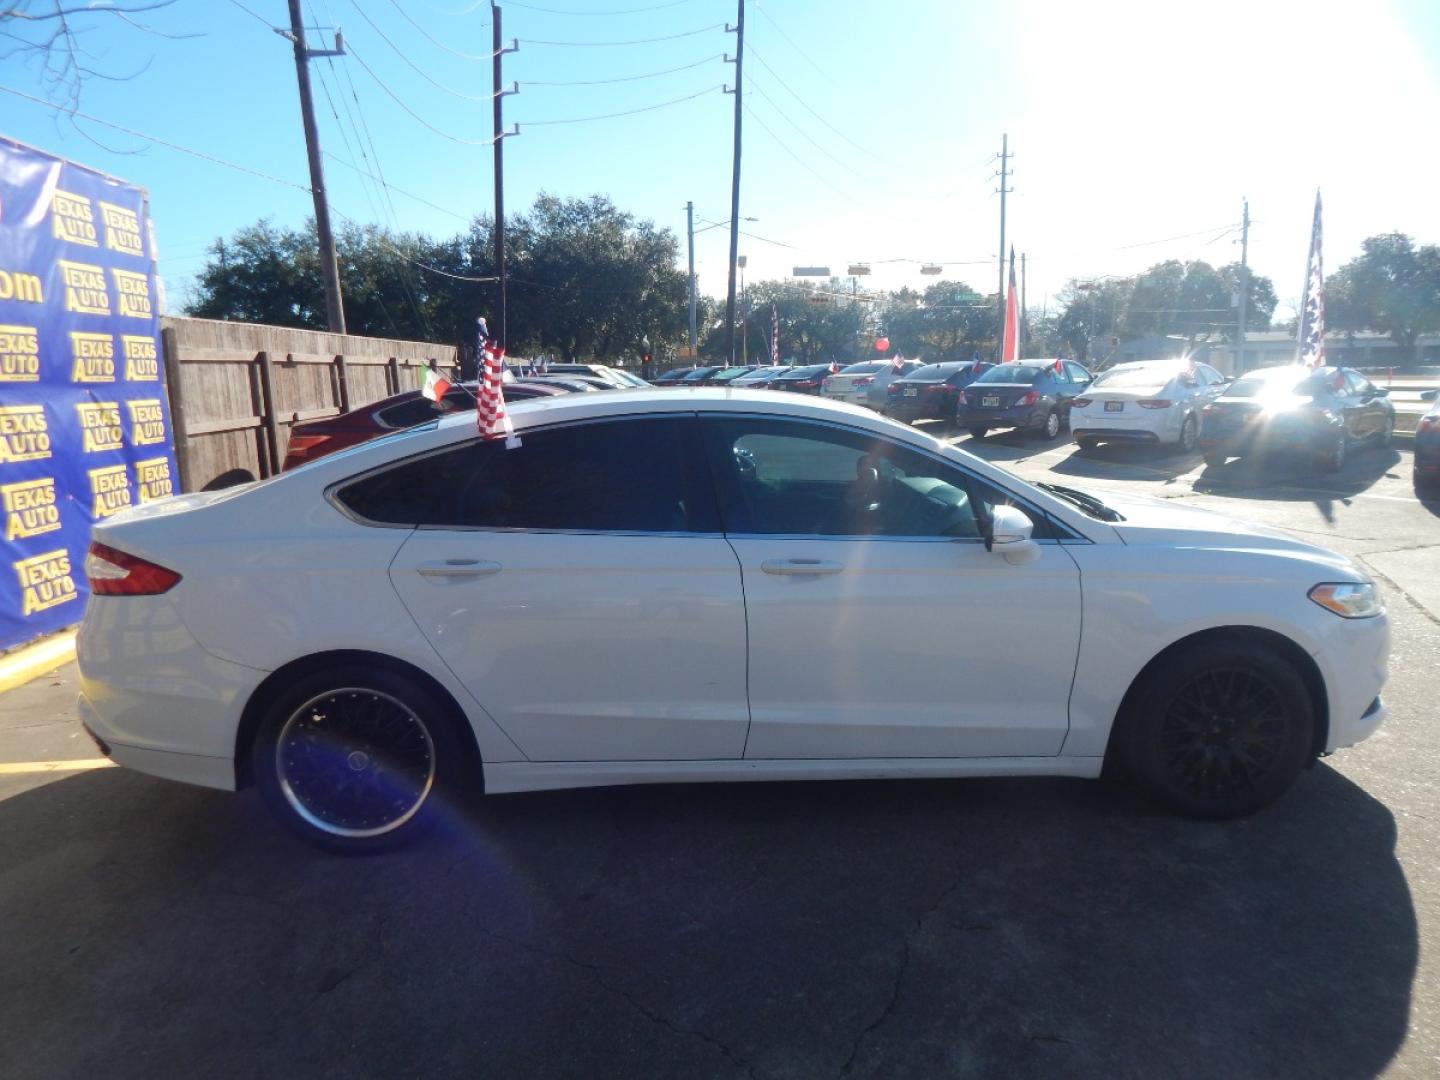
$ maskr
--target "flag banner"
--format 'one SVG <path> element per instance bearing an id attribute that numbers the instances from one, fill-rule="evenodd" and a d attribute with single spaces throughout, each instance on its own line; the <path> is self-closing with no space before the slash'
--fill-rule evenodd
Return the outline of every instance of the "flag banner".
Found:
<path id="1" fill-rule="evenodd" d="M 1019 325 L 1017 288 L 1014 251 L 1012 246 L 1010 254 L 1010 269 L 1001 355 L 1001 363 L 1019 360 Z"/>
<path id="2" fill-rule="evenodd" d="M 780 361 L 778 313 L 776 305 L 772 302 L 772 317 L 770 359 L 772 365 L 778 365 Z"/>
<path id="3" fill-rule="evenodd" d="M 483 366 L 480 390 L 477 401 L 477 426 L 480 433 L 486 439 L 505 438 L 507 449 L 521 446 L 521 439 L 514 434 L 513 420 L 507 414 L 503 392 L 504 349 L 489 341 L 482 350 Z"/>
<path id="4" fill-rule="evenodd" d="M 1322 249 L 1321 194 L 1317 191 L 1302 306 L 1298 329 L 1299 362 L 1312 368 L 1324 367 L 1326 363 L 1324 337 L 1324 289 Z"/>
<path id="5" fill-rule="evenodd" d="M 174 493 L 178 485 L 158 324 L 159 293 L 147 196 L 143 189 L 0 137 L 0 650 L 79 622 L 88 592 L 83 569 L 92 522 Z"/>
<path id="6" fill-rule="evenodd" d="M 451 387 L 451 382 L 434 367 L 428 367 L 425 372 L 424 384 L 421 389 L 422 395 L 430 400 L 438 402 L 442 400 Z"/>

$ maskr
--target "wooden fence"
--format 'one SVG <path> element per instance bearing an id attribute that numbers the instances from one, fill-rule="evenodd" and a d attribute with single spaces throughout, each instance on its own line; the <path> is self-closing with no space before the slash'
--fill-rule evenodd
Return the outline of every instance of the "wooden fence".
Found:
<path id="1" fill-rule="evenodd" d="M 431 361 L 451 378 L 457 378 L 459 358 L 455 346 L 341 335 L 264 325 L 164 316 L 161 326 L 181 490 L 189 492 L 272 475 L 281 469 L 293 423 L 339 414 L 404 390 L 418 388 Z"/>

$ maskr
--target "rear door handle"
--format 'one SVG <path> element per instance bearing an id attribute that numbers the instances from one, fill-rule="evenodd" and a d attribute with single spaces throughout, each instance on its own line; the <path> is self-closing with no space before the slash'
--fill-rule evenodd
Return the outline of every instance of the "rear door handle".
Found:
<path id="1" fill-rule="evenodd" d="M 448 559 L 443 561 L 435 561 L 422 563 L 417 566 L 417 572 L 422 576 L 433 579 L 466 579 L 492 575 L 501 571 L 502 567 L 498 562 L 474 559 Z"/>
<path id="2" fill-rule="evenodd" d="M 766 573 L 776 575 L 823 575 L 839 573 L 843 568 L 842 564 L 836 561 L 800 558 L 770 559 L 762 562 L 761 569 Z"/>

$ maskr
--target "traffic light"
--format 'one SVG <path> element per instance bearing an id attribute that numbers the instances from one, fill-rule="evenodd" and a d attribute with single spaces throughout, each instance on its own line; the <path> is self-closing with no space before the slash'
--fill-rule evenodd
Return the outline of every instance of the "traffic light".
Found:
<path id="1" fill-rule="evenodd" d="M 646 351 L 641 353 L 641 360 L 643 365 L 649 365 L 652 361 L 652 354 L 648 351 Z"/>

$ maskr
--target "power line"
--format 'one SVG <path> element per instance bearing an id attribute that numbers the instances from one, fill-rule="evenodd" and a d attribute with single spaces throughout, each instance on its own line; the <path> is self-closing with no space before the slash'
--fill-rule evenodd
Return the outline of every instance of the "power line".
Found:
<path id="1" fill-rule="evenodd" d="M 435 38 L 408 14 L 397 0 L 389 1 L 405 19 L 430 42 L 444 51 L 465 60 L 490 62 L 493 58 L 493 54 L 469 54 L 461 52 Z M 490 24 L 486 22 L 472 28 L 476 30 L 487 28 Z"/>
<path id="2" fill-rule="evenodd" d="M 694 2 L 694 0 L 675 0 L 644 7 L 615 10 L 580 10 L 551 8 L 515 0 L 506 0 L 510 6 L 551 14 L 588 16 L 605 16 L 624 15 L 657 11 L 675 7 L 684 4 Z"/>
<path id="3" fill-rule="evenodd" d="M 351 0 L 352 5 L 361 17 L 400 58 L 413 70 L 433 86 L 460 99 L 477 102 L 491 100 L 491 94 L 479 95 L 467 94 L 440 83 L 419 66 L 398 46 L 390 39 L 359 5 L 355 0 Z"/>
<path id="4" fill-rule="evenodd" d="M 626 116 L 652 111 L 684 102 L 712 93 L 723 87 L 718 84 L 685 96 L 639 108 L 604 114 L 573 118 L 519 122 L 521 127 L 580 123 Z"/>
<path id="5" fill-rule="evenodd" d="M 649 38 L 618 41 L 561 41 L 530 39 L 522 39 L 524 44 L 569 47 L 617 47 L 668 41 L 697 35 L 724 28 L 725 24 L 721 23 L 679 33 Z"/>
<path id="6" fill-rule="evenodd" d="M 745 105 L 744 110 L 779 146 L 803 168 L 837 193 L 848 198 L 853 194 L 837 186 L 832 180 L 812 167 L 791 149 L 788 144 L 777 135 L 773 131 L 749 106 Z"/>
<path id="7" fill-rule="evenodd" d="M 389 87 L 363 60 L 351 45 L 347 54 L 354 58 L 387 95 L 415 120 L 431 131 L 451 141 L 465 145 L 486 146 L 493 144 L 493 139 L 470 139 L 454 135 L 436 127 L 404 102 Z"/>
<path id="8" fill-rule="evenodd" d="M 762 5 L 757 5 L 756 9 L 794 49 L 797 53 L 811 65 L 822 76 L 828 78 L 827 74 L 785 31 L 768 13 Z"/>
<path id="9" fill-rule="evenodd" d="M 596 80 L 558 81 L 524 80 L 525 86 L 553 86 L 558 87 L 602 85 L 643 80 L 692 69 L 722 58 L 724 54 L 715 54 L 686 65 L 638 75 Z"/>
<path id="10" fill-rule="evenodd" d="M 59 113 L 82 118 L 165 147 L 241 172 L 308 193 L 312 190 L 309 186 L 280 178 L 249 167 L 148 134 L 26 93 L 9 87 L 0 86 L 0 93 L 6 93 L 45 107 Z"/>
<path id="11" fill-rule="evenodd" d="M 231 4 L 259 21 L 271 29 L 275 29 L 275 25 L 268 20 L 238 0 L 230 0 Z"/>
<path id="12" fill-rule="evenodd" d="M 838 128 L 833 125 L 814 109 L 795 91 L 778 74 L 752 47 L 751 52 L 754 57 L 776 80 L 783 87 L 805 108 L 830 130 L 856 148 L 868 154 L 873 150 L 856 142 Z"/>
<path id="13" fill-rule="evenodd" d="M 344 166 L 360 175 L 368 177 L 372 180 L 385 185 L 387 189 L 428 207 L 448 215 L 468 224 L 471 220 L 471 217 L 432 202 L 420 196 L 387 182 L 383 179 L 368 172 L 354 164 L 326 151 L 324 156 Z"/>
<path id="14" fill-rule="evenodd" d="M 1239 227 L 1239 222 L 1220 226 L 1212 227 L 1185 234 L 1149 241 L 1119 246 L 1111 250 L 1127 250 L 1135 248 L 1158 245 L 1178 240 L 1215 233 L 1218 228 L 1221 232 L 1213 239 L 1218 239 L 1226 233 Z"/>
<path id="15" fill-rule="evenodd" d="M 794 245 L 775 240 L 752 233 L 742 229 L 740 234 L 759 241 L 794 250 L 800 250 Z M 729 222 L 717 222 L 702 218 L 696 218 L 711 228 L 729 228 Z M 708 230 L 696 230 L 702 232 Z"/>
<path id="16" fill-rule="evenodd" d="M 781 117 L 818 150 L 848 172 L 868 184 L 877 184 L 874 179 L 861 173 L 846 161 L 830 152 L 784 112 L 772 98 L 752 78 L 747 79 L 749 88 L 760 94 Z"/>

